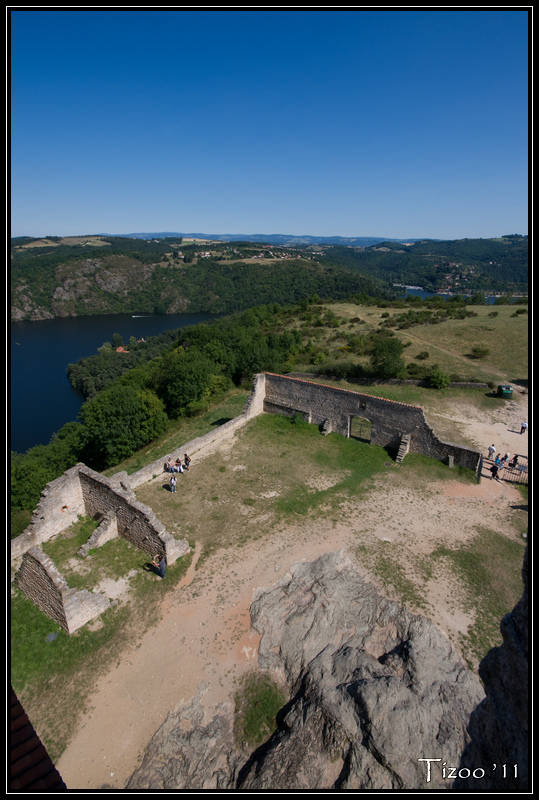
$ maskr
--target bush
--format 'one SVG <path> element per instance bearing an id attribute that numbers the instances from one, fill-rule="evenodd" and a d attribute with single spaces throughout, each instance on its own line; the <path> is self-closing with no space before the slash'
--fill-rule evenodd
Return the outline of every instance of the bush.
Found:
<path id="1" fill-rule="evenodd" d="M 448 375 L 438 368 L 431 370 L 429 378 L 429 384 L 431 388 L 440 389 L 446 388 L 450 384 L 450 379 L 449 375 Z"/>
<path id="2" fill-rule="evenodd" d="M 474 346 L 471 351 L 471 358 L 476 359 L 480 359 L 484 358 L 489 355 L 490 349 L 484 346 Z"/>
<path id="3" fill-rule="evenodd" d="M 424 380 L 429 378 L 431 370 L 425 365 L 419 364 L 413 363 L 408 364 L 406 369 L 408 378 L 416 380 Z"/>

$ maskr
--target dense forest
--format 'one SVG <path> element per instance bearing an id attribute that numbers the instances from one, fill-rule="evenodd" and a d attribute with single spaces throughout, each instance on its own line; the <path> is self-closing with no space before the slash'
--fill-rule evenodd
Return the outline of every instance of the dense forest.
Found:
<path id="1" fill-rule="evenodd" d="M 23 236 L 12 240 L 11 265 L 11 319 L 40 319 L 61 316 L 113 313 L 168 313 L 195 312 L 228 313 L 271 302 L 292 303 L 312 294 L 340 300 L 358 291 L 388 299 L 406 291 L 397 285 L 417 285 L 428 291 L 466 294 L 481 293 L 527 294 L 528 266 L 528 237 L 511 235 L 495 239 L 470 239 L 451 241 L 421 241 L 406 245 L 390 241 L 367 247 L 332 245 L 273 246 L 248 242 L 231 242 L 204 244 L 187 243 L 172 237 L 151 241 L 124 237 L 77 237 L 73 242 L 54 236 L 42 241 Z"/>

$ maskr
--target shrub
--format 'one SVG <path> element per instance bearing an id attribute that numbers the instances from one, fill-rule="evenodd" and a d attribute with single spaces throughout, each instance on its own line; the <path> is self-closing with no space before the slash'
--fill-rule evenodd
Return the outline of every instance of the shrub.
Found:
<path id="1" fill-rule="evenodd" d="M 474 346 L 471 351 L 471 358 L 476 359 L 481 359 L 486 357 L 490 353 L 490 349 L 484 346 Z"/>
<path id="2" fill-rule="evenodd" d="M 406 369 L 407 375 L 410 379 L 421 380 L 428 379 L 430 375 L 430 370 L 428 366 L 420 364 L 418 364 L 411 362 L 413 363 L 408 364 Z"/>
<path id="3" fill-rule="evenodd" d="M 437 389 L 442 389 L 447 387 L 450 382 L 449 374 L 448 375 L 438 368 L 431 370 L 429 378 L 429 383 L 430 387 Z"/>

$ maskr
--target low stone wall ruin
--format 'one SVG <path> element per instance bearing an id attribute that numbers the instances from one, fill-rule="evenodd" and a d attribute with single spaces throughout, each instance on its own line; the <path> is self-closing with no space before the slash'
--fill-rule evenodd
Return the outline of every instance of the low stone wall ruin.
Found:
<path id="1" fill-rule="evenodd" d="M 51 539 L 74 523 L 81 516 L 85 515 L 84 501 L 79 476 L 79 468 L 75 466 L 56 479 L 50 482 L 41 493 L 41 497 L 33 514 L 30 524 L 25 531 L 11 542 L 11 560 L 20 556 L 30 548 L 37 546 Z"/>
<path id="2" fill-rule="evenodd" d="M 264 411 L 265 380 L 266 376 L 263 372 L 254 376 L 252 391 L 241 414 L 236 417 L 204 435 L 191 440 L 175 450 L 165 458 L 158 459 L 127 478 L 129 486 L 133 489 L 145 483 L 163 472 L 165 462 L 172 458 L 173 462 L 178 458 L 183 459 L 185 452 L 191 456 L 212 450 L 217 445 L 225 439 L 231 436 L 240 428 L 253 418 Z"/>
<path id="3" fill-rule="evenodd" d="M 83 590 L 70 589 L 65 579 L 59 572 L 50 558 L 39 547 L 32 547 L 24 554 L 21 566 L 16 574 L 14 582 L 25 595 L 46 614 L 70 634 L 110 607 L 111 603 L 105 595 Z"/>
<path id="4" fill-rule="evenodd" d="M 171 536 L 149 507 L 139 502 L 125 480 L 125 472 L 110 479 L 80 463 L 47 485 L 29 526 L 21 535 L 12 541 L 11 550 L 12 560 L 22 555 L 30 549 L 48 541 L 82 516 L 105 515 L 112 511 L 115 515 L 119 534 L 150 555 L 165 555 L 169 565 L 191 550 L 186 540 L 178 540 Z M 66 489 L 68 494 L 66 503 Z"/>
<path id="5" fill-rule="evenodd" d="M 114 511 L 108 511 L 101 519 L 96 529 L 85 544 L 78 549 L 78 555 L 86 557 L 91 549 L 102 547 L 107 542 L 112 540 L 118 537 L 118 527 L 116 515 Z"/>
<path id="6" fill-rule="evenodd" d="M 354 417 L 362 417 L 372 422 L 371 443 L 394 450 L 398 454 L 403 437 L 409 435 L 409 452 L 422 454 L 442 461 L 476 470 L 480 456 L 479 452 L 470 448 L 440 440 L 427 423 L 422 408 L 342 388 L 329 386 L 291 377 L 266 373 L 264 407 L 265 412 L 293 415 L 299 413 L 310 422 L 324 427 L 326 433 L 330 430 L 349 437 L 351 422 Z"/>
<path id="7" fill-rule="evenodd" d="M 165 556 L 169 565 L 190 551 L 188 541 L 176 539 L 170 535 L 151 509 L 138 501 L 130 487 L 124 482 L 125 472 L 110 479 L 79 463 L 46 486 L 29 527 L 11 543 L 11 561 L 23 558 L 13 582 L 44 612 L 70 633 L 100 614 L 110 605 L 108 598 L 91 592 L 71 590 L 52 561 L 39 546 L 67 528 L 81 516 L 103 515 L 107 521 L 108 531 L 101 529 L 94 544 L 90 541 L 83 548 L 86 552 L 93 546 L 100 546 L 105 539 L 120 535 L 151 556 Z"/>

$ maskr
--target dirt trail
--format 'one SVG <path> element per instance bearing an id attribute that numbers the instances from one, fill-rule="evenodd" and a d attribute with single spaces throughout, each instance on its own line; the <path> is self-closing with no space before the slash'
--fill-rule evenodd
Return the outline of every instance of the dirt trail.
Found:
<path id="1" fill-rule="evenodd" d="M 179 586 L 166 597 L 161 621 L 121 657 L 121 661 L 97 682 L 92 698 L 92 708 L 84 715 L 72 740 L 56 766 L 70 790 L 96 789 L 105 784 L 108 788 L 123 789 L 134 770 L 140 765 L 146 746 L 169 712 L 188 703 L 202 689 L 202 706 L 209 715 L 219 702 L 231 703 L 236 680 L 247 670 L 256 666 L 258 636 L 250 634 L 249 608 L 254 588 L 272 585 L 297 561 L 345 547 L 351 556 L 361 536 L 369 535 L 393 545 L 413 548 L 414 552 L 430 552 L 439 536 L 449 545 L 472 535 L 476 525 L 484 525 L 487 518 L 492 529 L 503 532 L 510 507 L 523 501 L 515 486 L 491 480 L 485 468 L 485 477 L 478 486 L 448 481 L 438 486 L 419 487 L 418 492 L 391 490 L 392 474 L 389 469 L 381 484 L 360 507 L 351 507 L 340 522 L 332 527 L 304 524 L 276 531 L 270 538 L 215 553 L 196 569 L 197 549 L 190 569 Z M 527 416 L 527 398 L 521 398 L 498 420 L 479 419 L 469 411 L 461 413 L 461 421 L 483 452 L 493 440 L 499 452 L 519 452 L 527 456 L 528 434 L 520 436 L 520 421 Z M 472 618 L 450 604 L 451 587 L 440 580 L 429 587 L 429 603 L 433 609 L 432 619 L 449 635 L 466 629 Z"/>

